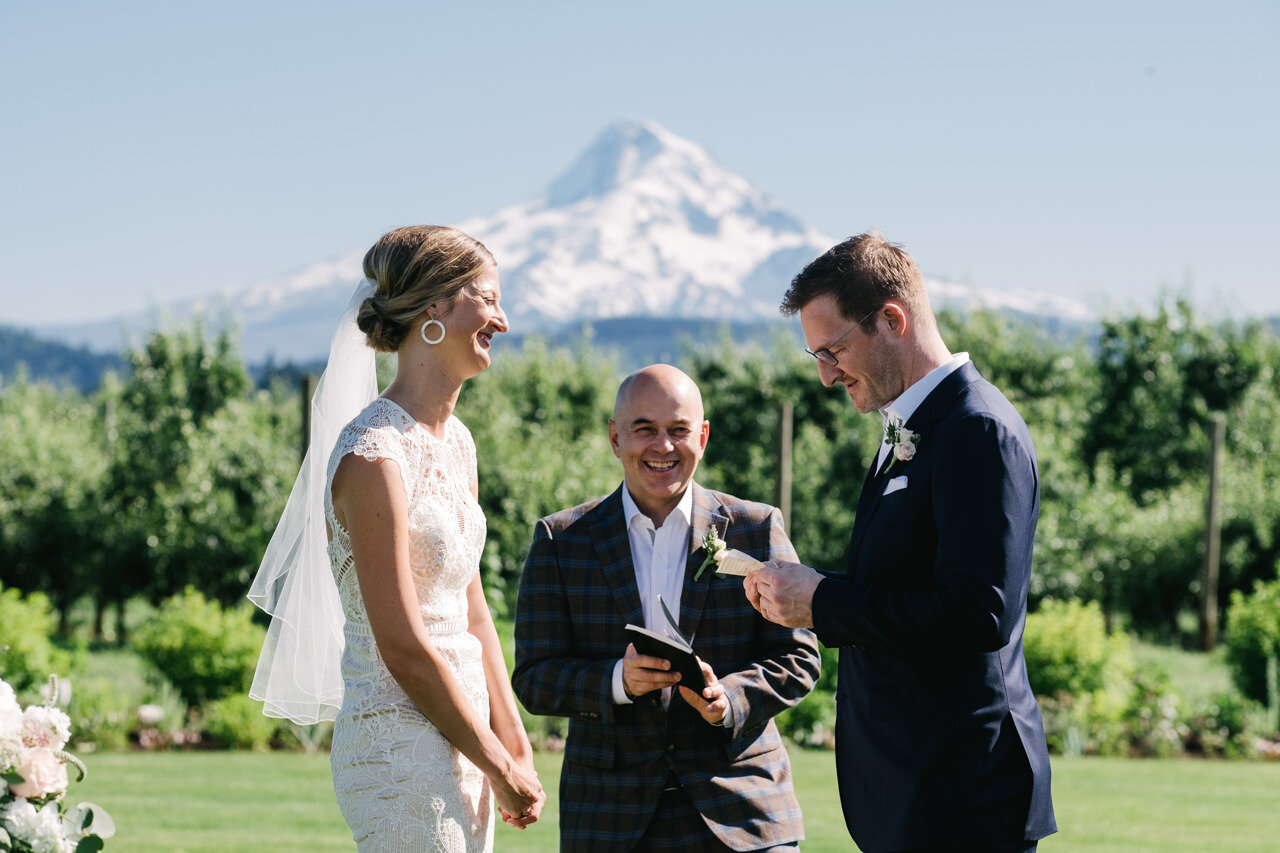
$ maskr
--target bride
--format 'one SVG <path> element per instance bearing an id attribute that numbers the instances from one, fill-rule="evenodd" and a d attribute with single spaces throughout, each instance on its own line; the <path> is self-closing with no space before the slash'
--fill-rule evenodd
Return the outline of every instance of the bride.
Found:
<path id="1" fill-rule="evenodd" d="M 266 703 L 265 713 L 305 724 L 335 719 L 331 763 L 338 802 L 360 851 L 488 851 L 493 839 L 493 800 L 507 823 L 522 829 L 537 819 L 546 798 L 534 772 L 530 745 L 519 716 L 478 572 L 486 521 L 477 501 L 476 451 L 467 428 L 452 413 L 463 382 L 489 366 L 491 338 L 507 330 L 495 263 L 484 245 L 451 227 L 415 226 L 390 231 L 364 257 L 365 278 L 334 336 L 328 364 L 312 405 L 312 447 L 249 596 L 274 616 L 250 694 Z M 397 353 L 396 378 L 375 398 L 374 350 Z"/>

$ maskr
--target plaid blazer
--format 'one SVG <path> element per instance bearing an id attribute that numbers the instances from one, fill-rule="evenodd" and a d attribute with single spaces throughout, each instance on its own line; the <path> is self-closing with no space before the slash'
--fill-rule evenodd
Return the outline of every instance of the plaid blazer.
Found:
<path id="1" fill-rule="evenodd" d="M 749 604 L 739 578 L 716 576 L 710 567 L 696 583 L 693 577 L 706 555 L 700 543 L 712 522 L 731 546 L 762 560 L 796 558 L 776 509 L 694 485 L 689 553 L 678 618 L 681 630 L 721 680 L 733 710 L 733 728 L 709 725 L 677 693 L 665 710 L 656 691 L 627 706 L 612 701 L 612 673 L 627 646 L 624 624 L 644 624 L 619 487 L 613 494 L 539 520 L 524 570 L 516 609 L 514 691 L 530 713 L 570 717 L 560 788 L 561 850 L 628 850 L 640 839 L 655 814 L 663 788 L 673 770 L 713 833 L 733 850 L 750 850 L 802 840 L 802 818 L 793 788 L 788 757 L 772 717 L 798 702 L 811 690 L 822 667 L 812 632 L 781 627 L 764 620 Z"/>

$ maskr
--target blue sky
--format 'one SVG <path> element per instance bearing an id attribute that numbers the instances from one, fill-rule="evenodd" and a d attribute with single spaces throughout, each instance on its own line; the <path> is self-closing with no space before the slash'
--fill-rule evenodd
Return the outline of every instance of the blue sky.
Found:
<path id="1" fill-rule="evenodd" d="M 254 281 L 369 245 L 384 229 L 409 222 L 454 222 L 524 200 L 546 185 L 606 125 L 620 118 L 650 118 L 705 147 L 800 218 L 838 238 L 875 226 L 909 247 L 927 273 L 967 283 L 1074 295 L 1101 307 L 1148 308 L 1162 288 L 1190 288 L 1197 302 L 1218 314 L 1280 313 L 1280 109 L 1280 5 L 1274 2 L 862 3 L 651 2 L 635 3 L 220 2 L 215 4 L 0 2 L 0 323 L 35 325 L 98 319 Z"/>

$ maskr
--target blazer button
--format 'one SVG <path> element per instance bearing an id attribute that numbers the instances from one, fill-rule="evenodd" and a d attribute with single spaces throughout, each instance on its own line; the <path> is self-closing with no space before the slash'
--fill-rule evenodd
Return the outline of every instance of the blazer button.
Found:
<path id="1" fill-rule="evenodd" d="M 666 754 L 674 754 L 677 748 L 675 744 L 669 744 L 666 748 Z"/>

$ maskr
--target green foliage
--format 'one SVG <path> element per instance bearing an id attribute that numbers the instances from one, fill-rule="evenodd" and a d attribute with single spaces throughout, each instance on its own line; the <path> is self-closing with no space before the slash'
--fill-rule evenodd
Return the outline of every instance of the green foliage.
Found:
<path id="1" fill-rule="evenodd" d="M 1046 600 L 1037 611 L 1028 616 L 1024 636 L 1024 650 L 1030 683 L 1037 695 L 1048 696 L 1063 693 L 1080 696 L 1106 690 L 1123 681 L 1132 667 L 1128 639 L 1122 632 L 1107 636 L 1104 618 L 1096 602 L 1083 603 L 1077 600 L 1062 601 Z"/>
<path id="2" fill-rule="evenodd" d="M 1267 658 L 1280 658 L 1280 580 L 1256 585 L 1252 594 L 1247 596 L 1238 591 L 1232 594 L 1226 634 L 1227 655 L 1236 685 L 1245 696 L 1264 703 L 1269 701 L 1267 677 Z"/>
<path id="3" fill-rule="evenodd" d="M 18 590 L 0 588 L 0 676 L 19 692 L 33 690 L 43 685 L 52 673 L 65 675 L 70 665 L 69 657 L 53 645 L 50 639 L 54 623 L 54 617 L 48 600 L 43 594 L 33 593 L 24 597 Z"/>
<path id="4" fill-rule="evenodd" d="M 1189 752 L 1212 757 L 1243 758 L 1252 756 L 1254 750 L 1253 735 L 1249 723 L 1249 707 L 1245 700 L 1236 692 L 1223 692 L 1209 697 L 1194 709 L 1185 722 L 1186 747 Z"/>
<path id="5" fill-rule="evenodd" d="M 71 718 L 74 743 L 77 749 L 124 749 L 147 727 L 167 735 L 182 731 L 187 715 L 186 705 L 171 684 L 130 649 L 106 649 L 95 651 L 81 649 L 76 652 L 70 679 L 73 688 L 67 712 Z M 149 715 L 146 723 L 140 716 L 140 712 Z M 158 714 L 159 720 L 150 719 Z"/>
<path id="6" fill-rule="evenodd" d="M 1206 434 L 1202 428 L 1211 412 L 1235 412 L 1252 384 L 1261 376 L 1270 349 L 1270 337 L 1259 323 L 1239 327 L 1229 322 L 1210 324 L 1196 318 L 1189 299 L 1179 298 L 1172 303 L 1162 302 L 1152 317 L 1137 315 L 1105 321 L 1098 345 L 1099 394 L 1093 408 L 1084 450 L 1090 464 L 1100 458 L 1110 459 L 1114 468 L 1128 473 L 1131 495 L 1142 503 L 1203 471 L 1207 450 Z M 1152 446 L 1162 450 L 1152 454 Z"/>
<path id="7" fill-rule="evenodd" d="M 116 602 L 142 593 L 155 602 L 192 584 L 226 604 L 242 596 L 281 511 L 297 467 L 298 405 L 281 390 L 252 392 L 233 337 L 228 332 L 209 340 L 198 322 L 193 328 L 153 333 L 143 345 L 128 354 L 133 373 L 122 380 L 108 379 L 101 391 L 109 422 L 110 453 L 102 509 L 114 522 L 103 532 L 100 550 L 112 582 L 100 595 Z"/>
<path id="8" fill-rule="evenodd" d="M 1188 730 L 1180 725 L 1179 714 L 1182 699 L 1175 690 L 1167 673 L 1158 667 L 1135 670 L 1128 700 L 1121 716 L 1123 739 L 1130 755 L 1166 758 L 1179 753 L 1183 748 L 1183 733 Z"/>
<path id="9" fill-rule="evenodd" d="M 483 578 L 494 609 L 500 615 L 514 613 L 515 593 L 537 519 L 614 490 L 621 481 L 621 470 L 609 446 L 607 426 L 619 377 L 612 362 L 600 359 L 588 350 L 550 351 L 539 341 L 529 342 L 519 354 L 496 358 L 494 366 L 466 384 L 456 414 L 468 427 L 476 443 L 480 501 L 487 515 L 488 533 L 482 564 Z"/>
<path id="10" fill-rule="evenodd" d="M 0 497 L 0 583 L 27 592 L 44 591 L 62 612 L 94 586 L 100 568 L 92 545 L 99 523 L 98 497 L 106 467 L 101 449 L 103 440 L 95 406 L 74 392 L 26 382 L 21 374 L 14 381 L 0 385 Z"/>
<path id="11" fill-rule="evenodd" d="M 225 609 L 192 587 L 162 603 L 154 618 L 140 628 L 134 639 L 135 649 L 172 683 L 189 706 L 195 707 L 230 694 L 248 692 L 266 631 L 253 623 L 249 604 Z"/>
<path id="12" fill-rule="evenodd" d="M 243 694 L 231 694 L 210 703 L 204 707 L 204 727 L 207 734 L 230 749 L 245 749 L 262 752 L 268 749 L 279 725 L 279 721 L 263 715 L 263 704 Z"/>

